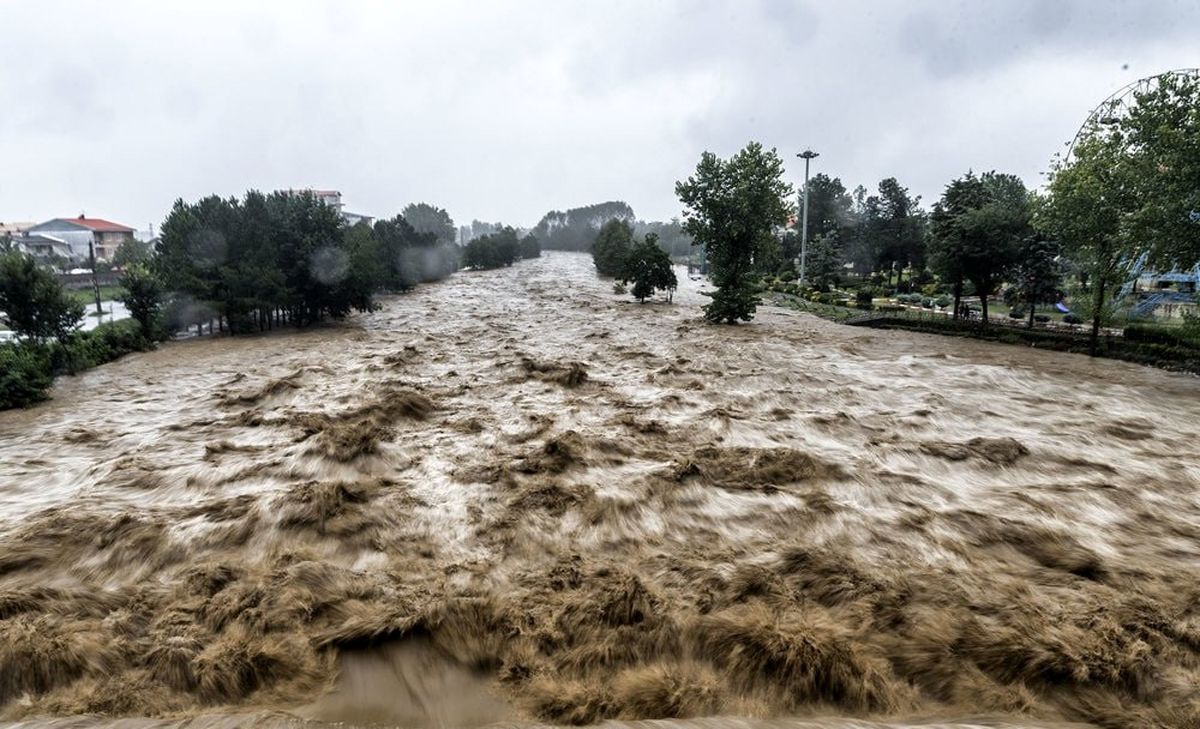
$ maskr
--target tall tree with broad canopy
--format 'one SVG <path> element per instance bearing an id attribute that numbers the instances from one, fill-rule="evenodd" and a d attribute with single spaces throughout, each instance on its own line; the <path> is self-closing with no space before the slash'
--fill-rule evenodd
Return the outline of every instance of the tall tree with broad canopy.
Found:
<path id="1" fill-rule="evenodd" d="M 823 173 L 818 173 L 809 180 L 809 200 L 808 237 L 810 241 L 820 236 L 828 237 L 851 225 L 853 221 L 852 206 L 854 202 L 839 178 L 831 178 Z M 801 222 L 798 218 L 797 225 Z"/>
<path id="2" fill-rule="evenodd" d="M 453 220 L 445 209 L 421 202 L 408 204 L 402 211 L 401 215 L 405 220 L 416 232 L 433 234 L 437 243 L 454 243 L 457 235 L 457 230 Z"/>
<path id="3" fill-rule="evenodd" d="M 1066 256 L 1078 267 L 1090 299 L 1092 353 L 1096 354 L 1101 325 L 1110 308 L 1105 305 L 1129 278 L 1138 259 L 1145 253 L 1158 268 L 1191 268 L 1200 258 L 1200 123 L 1200 83 L 1193 76 L 1173 75 L 1164 77 L 1153 90 L 1135 95 L 1135 103 L 1123 117 L 1093 122 L 1075 143 L 1071 159 L 1057 163 L 1050 172 L 1047 203 L 1039 208 L 1038 224 L 1061 241 Z"/>
<path id="4" fill-rule="evenodd" d="M 709 260 L 712 280 L 717 287 L 709 304 L 704 307 L 706 319 L 715 323 L 753 319 L 758 301 L 754 288 L 753 271 L 756 257 L 776 245 L 775 230 L 786 223 L 791 210 L 787 201 L 793 191 L 791 185 L 783 181 L 783 163 L 774 149 L 766 150 L 758 142 L 752 142 L 730 159 L 723 160 L 708 151 L 703 154 L 694 174 L 686 180 L 676 183 L 676 193 L 685 207 L 683 227 L 697 245 L 704 245 Z"/>
<path id="5" fill-rule="evenodd" d="M 892 271 L 896 271 L 897 285 L 900 281 L 900 274 L 906 266 L 923 269 L 925 262 L 925 217 L 919 208 L 920 196 L 910 196 L 907 189 L 900 185 L 895 178 L 886 178 L 879 183 L 879 194 L 868 198 L 866 202 L 870 237 L 875 247 L 875 268 L 879 271 L 886 271 L 890 284 Z"/>
<path id="6" fill-rule="evenodd" d="M 1135 103 L 1126 116 L 1118 119 L 1115 132 L 1126 140 L 1125 155 L 1132 169 L 1129 182 L 1133 187 L 1133 205 L 1129 218 L 1130 236 L 1148 246 L 1152 260 L 1161 270 L 1170 267 L 1188 268 L 1200 261 L 1200 77 L 1183 74 L 1172 74 L 1163 77 L 1153 90 L 1135 95 Z"/>
<path id="7" fill-rule="evenodd" d="M 620 278 L 623 284 L 633 283 L 631 293 L 641 304 L 657 290 L 673 291 L 678 284 L 669 256 L 666 251 L 659 247 L 657 235 L 650 233 L 641 241 L 635 244 L 628 253 L 623 265 L 623 271 Z"/>
<path id="8" fill-rule="evenodd" d="M 990 172 L 977 176 L 969 171 L 964 177 L 951 181 L 932 213 L 933 237 L 931 251 L 935 267 L 943 277 L 954 284 L 956 317 L 959 307 L 964 279 L 971 281 L 981 299 L 982 325 L 987 327 L 989 296 L 1010 272 L 1017 261 L 1022 242 L 1032 233 L 1030 196 L 1020 179 L 1012 175 Z"/>

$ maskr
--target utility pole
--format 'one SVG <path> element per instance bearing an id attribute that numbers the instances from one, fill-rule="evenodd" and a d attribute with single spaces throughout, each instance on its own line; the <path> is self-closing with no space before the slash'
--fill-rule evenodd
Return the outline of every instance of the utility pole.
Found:
<path id="1" fill-rule="evenodd" d="M 805 159 L 805 176 L 802 209 L 802 229 L 801 234 L 802 240 L 801 251 L 800 284 L 806 284 L 807 234 L 809 189 L 809 166 L 811 159 L 820 155 L 810 150 L 806 150 L 796 156 Z"/>
<path id="2" fill-rule="evenodd" d="M 100 288 L 98 282 L 96 270 L 95 244 L 93 234 L 93 239 L 89 241 L 89 257 L 93 290 L 94 294 L 96 308 L 97 324 L 101 323 L 102 312 Z"/>

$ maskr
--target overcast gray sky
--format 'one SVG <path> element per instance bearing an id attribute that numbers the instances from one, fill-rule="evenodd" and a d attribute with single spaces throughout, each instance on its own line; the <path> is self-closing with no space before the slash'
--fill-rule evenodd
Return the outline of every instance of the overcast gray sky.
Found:
<path id="1" fill-rule="evenodd" d="M 1127 81 L 1168 69 L 1200 65 L 1200 2 L 1010 1 L 1005 2 L 717 0 L 422 2 L 181 2 L 88 2 L 0 0 L 0 220 L 39 220 L 84 211 L 141 228 L 161 222 L 174 198 L 307 186 L 341 189 L 349 210 L 391 216 L 412 200 L 444 205 L 459 223 L 474 218 L 532 226 L 546 210 L 624 198 L 643 219 L 667 219 L 680 211 L 672 189 L 706 149 L 725 156 L 755 139 L 784 152 L 793 184 L 804 174 L 793 154 L 809 145 L 820 153 L 813 169 L 841 177 L 848 187 L 893 175 L 930 204 L 948 180 L 970 168 L 1014 172 L 1033 185 L 1095 104 Z"/>

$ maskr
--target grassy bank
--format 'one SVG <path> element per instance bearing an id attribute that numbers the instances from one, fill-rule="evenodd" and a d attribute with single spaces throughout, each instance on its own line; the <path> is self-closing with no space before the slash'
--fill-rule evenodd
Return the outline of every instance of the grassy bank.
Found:
<path id="1" fill-rule="evenodd" d="M 93 289 L 89 287 L 84 289 L 71 289 L 66 291 L 68 295 L 86 306 L 92 306 L 95 302 L 95 294 Z M 102 301 L 111 301 L 116 300 L 124 293 L 124 289 L 120 286 L 100 286 L 100 297 Z"/>

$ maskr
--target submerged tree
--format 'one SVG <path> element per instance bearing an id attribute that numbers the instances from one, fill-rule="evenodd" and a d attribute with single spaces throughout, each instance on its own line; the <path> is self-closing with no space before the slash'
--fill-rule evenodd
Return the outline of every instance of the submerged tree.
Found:
<path id="1" fill-rule="evenodd" d="M 457 234 L 457 230 L 453 220 L 445 209 L 421 202 L 408 204 L 403 210 L 401 214 L 404 219 L 416 232 L 432 234 L 438 243 L 454 243 Z"/>
<path id="2" fill-rule="evenodd" d="M 693 176 L 676 184 L 676 193 L 686 208 L 683 227 L 696 243 L 705 247 L 711 268 L 711 277 L 718 290 L 712 294 L 712 302 L 705 306 L 705 316 L 709 321 L 734 323 L 753 318 L 758 301 L 754 288 L 753 269 L 755 257 L 775 243 L 774 231 L 787 221 L 790 210 L 786 200 L 792 191 L 791 186 L 783 181 L 783 164 L 774 149 L 765 151 L 758 142 L 753 142 L 728 160 L 722 160 L 712 153 L 704 152 Z"/>
<path id="3" fill-rule="evenodd" d="M 537 258 L 541 256 L 541 246 L 538 238 L 531 233 L 527 233 L 520 241 L 521 257 L 527 259 Z"/>
<path id="4" fill-rule="evenodd" d="M 175 324 L 198 324 L 211 319 L 227 322 L 234 333 L 266 329 L 279 320 L 298 325 L 312 324 L 328 316 L 340 318 L 355 310 L 364 311 L 372 308 L 371 295 L 381 282 L 354 275 L 364 270 L 346 244 L 346 230 L 336 210 L 320 202 L 309 193 L 278 192 L 267 195 L 251 190 L 242 200 L 212 196 L 190 203 L 178 200 L 162 226 L 162 235 L 153 264 L 153 270 L 176 300 L 192 302 L 200 314 Z"/>
<path id="5" fill-rule="evenodd" d="M 592 254 L 594 263 L 599 274 L 606 276 L 621 276 L 624 265 L 633 244 L 633 234 L 631 225 L 625 219 L 615 218 L 605 223 L 600 229 L 592 245 Z"/>
<path id="6" fill-rule="evenodd" d="M 651 232 L 640 242 L 636 243 L 627 255 L 620 278 L 623 284 L 633 283 L 632 294 L 641 304 L 657 290 L 673 291 L 678 284 L 669 255 L 658 244 L 658 237 Z"/>
<path id="7" fill-rule="evenodd" d="M 465 267 L 477 270 L 489 269 L 512 265 L 523 257 L 523 247 L 513 227 L 505 226 L 495 233 L 482 236 L 469 242 L 465 248 L 462 261 Z"/>

